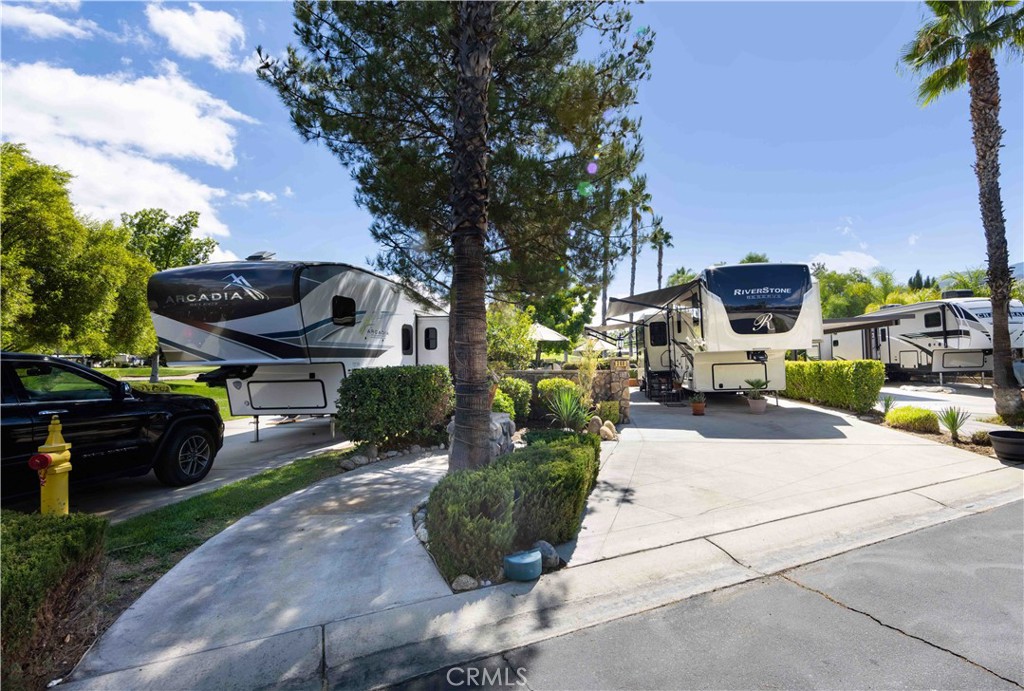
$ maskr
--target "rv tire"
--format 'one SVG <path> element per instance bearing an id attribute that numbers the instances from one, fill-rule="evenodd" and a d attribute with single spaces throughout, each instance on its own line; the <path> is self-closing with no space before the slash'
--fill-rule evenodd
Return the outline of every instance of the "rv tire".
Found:
<path id="1" fill-rule="evenodd" d="M 183 486 L 193 484 L 203 479 L 209 472 L 212 467 L 216 453 L 213 438 L 209 431 L 199 426 L 186 426 L 174 431 L 173 437 L 154 466 L 154 472 L 159 481 L 170 486 Z"/>

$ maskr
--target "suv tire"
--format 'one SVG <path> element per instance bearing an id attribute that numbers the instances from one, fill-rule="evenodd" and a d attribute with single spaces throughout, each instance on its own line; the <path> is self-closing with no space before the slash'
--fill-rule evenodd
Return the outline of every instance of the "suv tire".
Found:
<path id="1" fill-rule="evenodd" d="M 190 425 L 175 431 L 174 435 L 157 461 L 154 465 L 154 472 L 159 481 L 170 486 L 183 486 L 193 484 L 203 479 L 209 472 L 214 462 L 215 450 L 213 436 L 203 427 Z"/>

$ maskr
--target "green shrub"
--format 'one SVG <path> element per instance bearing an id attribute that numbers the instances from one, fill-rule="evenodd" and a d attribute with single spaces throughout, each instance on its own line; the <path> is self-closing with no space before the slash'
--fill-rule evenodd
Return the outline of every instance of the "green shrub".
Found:
<path id="1" fill-rule="evenodd" d="M 47 598 L 66 597 L 69 589 L 82 577 L 93 569 L 101 553 L 107 523 L 106 519 L 84 514 L 72 514 L 68 516 L 47 516 L 4 511 L 0 515 L 0 601 L 2 608 L 2 643 L 4 686 L 16 681 L 10 676 L 20 670 L 19 657 L 35 636 L 42 634 L 37 617 L 48 604 Z"/>
<path id="2" fill-rule="evenodd" d="M 634 367 L 630 367 L 628 377 L 631 379 L 637 379 L 638 377 L 638 369 Z"/>
<path id="3" fill-rule="evenodd" d="M 554 377 L 540 380 L 537 385 L 538 398 L 546 404 L 552 400 L 557 391 L 568 390 L 579 393 L 579 387 L 575 381 L 561 377 Z"/>
<path id="4" fill-rule="evenodd" d="M 980 446 L 990 446 L 991 442 L 988 431 L 983 430 L 977 430 L 972 433 L 970 440 L 972 444 Z"/>
<path id="5" fill-rule="evenodd" d="M 517 498 L 514 511 L 514 521 L 516 529 L 515 545 L 520 548 L 528 547 L 538 540 L 544 540 L 556 545 L 570 540 L 577 534 L 587 497 L 593 488 L 597 464 L 592 449 L 574 440 L 564 439 L 553 443 L 533 445 L 503 457 L 498 462 L 499 467 L 506 469 L 514 487 Z"/>
<path id="6" fill-rule="evenodd" d="M 591 416 L 591 408 L 583 400 L 578 390 L 560 389 L 555 391 L 552 397 L 547 403 L 552 412 L 548 415 L 559 427 L 578 432 L 585 427 Z"/>
<path id="7" fill-rule="evenodd" d="M 934 412 L 926 409 L 909 406 L 902 406 L 893 409 L 886 415 L 885 420 L 888 425 L 895 428 L 922 433 L 940 434 L 938 418 Z"/>
<path id="8" fill-rule="evenodd" d="M 153 393 L 172 393 L 172 388 L 169 383 L 161 382 L 154 383 L 150 382 L 131 382 L 131 387 L 137 391 Z"/>
<path id="9" fill-rule="evenodd" d="M 515 416 L 515 405 L 512 398 L 499 389 L 495 393 L 494 400 L 492 404 L 492 412 L 508 413 L 514 420 Z"/>
<path id="10" fill-rule="evenodd" d="M 618 425 L 620 420 L 620 409 L 618 401 L 602 401 L 597 404 L 598 410 L 598 414 L 602 420 L 610 420 L 613 424 Z"/>
<path id="11" fill-rule="evenodd" d="M 938 412 L 938 419 L 942 426 L 946 428 L 950 433 L 952 441 L 956 443 L 960 441 L 959 433 L 963 426 L 970 418 L 970 413 L 956 407 L 947 407 Z"/>
<path id="12" fill-rule="evenodd" d="M 874 406 L 884 381 L 884 364 L 874 360 L 856 360 L 852 361 L 826 361 L 786 362 L 786 388 L 780 394 L 789 398 L 812 401 L 861 413 L 871 410 Z"/>
<path id="13" fill-rule="evenodd" d="M 430 541 L 430 550 L 443 576 L 450 581 L 462 573 L 475 577 L 493 578 L 502 564 L 503 557 L 511 552 L 516 529 L 513 522 L 514 496 L 513 484 L 506 469 L 493 464 L 479 470 L 458 472 L 445 476 L 430 493 L 426 523 Z"/>
<path id="14" fill-rule="evenodd" d="M 562 430 L 552 429 L 548 430 L 538 430 L 527 432 L 524 438 L 528 446 L 549 445 L 553 446 L 566 445 L 576 445 L 589 447 L 593 455 L 593 474 L 590 490 L 596 485 L 600 465 L 601 447 L 601 439 L 599 435 L 584 432 L 580 433 L 575 433 Z"/>
<path id="15" fill-rule="evenodd" d="M 524 380 L 512 377 L 503 377 L 499 383 L 499 390 L 511 398 L 514 404 L 515 410 L 515 419 L 517 423 L 524 424 L 529 417 L 531 408 L 530 403 L 533 393 L 531 384 Z"/>
<path id="16" fill-rule="evenodd" d="M 451 414 L 454 396 L 454 390 L 447 366 L 402 366 L 401 367 L 365 368 L 353 371 L 341 384 L 336 417 L 338 429 L 350 439 L 379 445 L 400 443 L 405 440 L 430 436 Z"/>

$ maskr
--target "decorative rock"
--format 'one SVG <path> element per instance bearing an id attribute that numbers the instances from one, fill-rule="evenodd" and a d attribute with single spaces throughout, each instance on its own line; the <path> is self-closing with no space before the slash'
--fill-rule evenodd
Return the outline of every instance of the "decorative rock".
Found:
<path id="1" fill-rule="evenodd" d="M 425 544 L 429 542 L 429 534 L 426 527 L 422 526 L 415 530 L 416 537 L 423 543 Z"/>
<path id="2" fill-rule="evenodd" d="M 393 458 L 399 455 L 397 451 L 393 450 L 386 452 L 386 453 L 384 457 L 387 458 Z"/>
<path id="3" fill-rule="evenodd" d="M 600 417 L 595 415 L 590 420 L 588 424 L 587 429 L 588 433 L 595 434 L 599 434 L 600 430 L 602 426 L 602 421 Z"/>
<path id="4" fill-rule="evenodd" d="M 422 449 L 419 445 L 414 445 L 408 450 L 412 453 L 419 453 L 423 450 Z"/>
<path id="5" fill-rule="evenodd" d="M 558 553 L 550 543 L 541 540 L 534 543 L 532 549 L 538 550 L 541 554 L 542 564 L 545 570 L 552 569 L 557 569 L 561 563 L 561 559 Z"/>
<path id="6" fill-rule="evenodd" d="M 464 574 L 459 576 L 452 582 L 451 587 L 454 592 L 463 592 L 475 589 L 479 587 L 477 580 L 467 575 Z"/>
<path id="7" fill-rule="evenodd" d="M 600 427 L 600 433 L 601 439 L 605 441 L 612 441 L 617 440 L 617 434 L 611 429 L 607 427 Z"/>
<path id="8" fill-rule="evenodd" d="M 371 460 L 365 456 L 354 456 L 353 459 L 357 466 L 363 466 L 371 462 Z"/>
<path id="9" fill-rule="evenodd" d="M 340 462 L 340 466 L 346 471 L 350 471 L 357 467 L 357 463 L 355 459 L 360 457 L 353 457 L 349 456 L 351 457 L 347 457 Z"/>
<path id="10" fill-rule="evenodd" d="M 378 450 L 376 444 L 368 444 L 364 447 L 363 452 L 367 458 L 372 459 L 376 459 L 378 456 Z"/>

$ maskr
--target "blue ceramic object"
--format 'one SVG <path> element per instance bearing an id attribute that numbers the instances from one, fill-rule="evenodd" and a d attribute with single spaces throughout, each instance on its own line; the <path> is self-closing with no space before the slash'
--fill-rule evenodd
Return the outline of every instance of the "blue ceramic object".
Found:
<path id="1" fill-rule="evenodd" d="M 504 557 L 504 574 L 507 579 L 517 581 L 531 581 L 540 577 L 542 570 L 542 559 L 540 550 L 528 550 Z"/>

